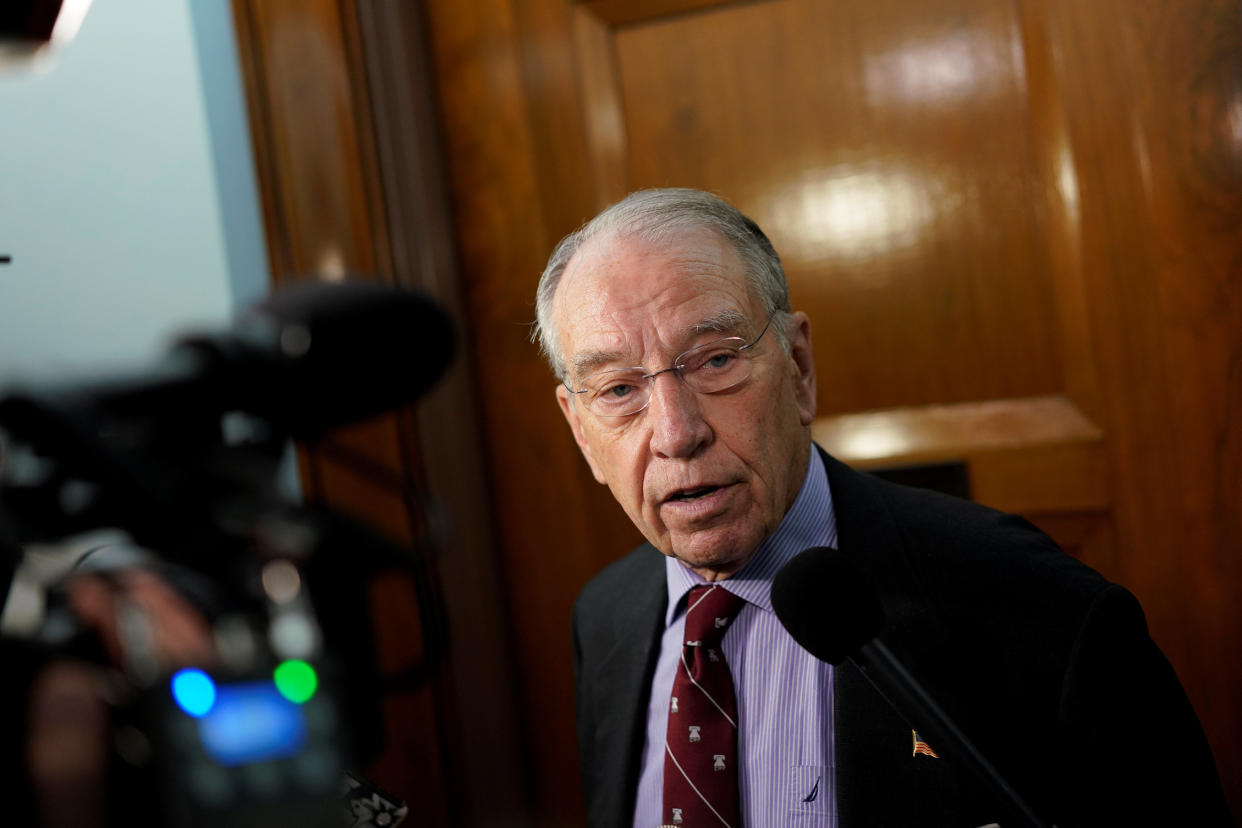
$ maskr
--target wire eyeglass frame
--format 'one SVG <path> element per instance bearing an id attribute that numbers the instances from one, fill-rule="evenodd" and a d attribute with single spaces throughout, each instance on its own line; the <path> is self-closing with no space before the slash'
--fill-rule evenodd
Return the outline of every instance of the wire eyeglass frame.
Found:
<path id="1" fill-rule="evenodd" d="M 763 329 L 756 338 L 748 343 L 744 338 L 735 336 L 712 341 L 687 350 L 677 357 L 669 367 L 650 373 L 640 366 L 598 372 L 583 380 L 584 389 L 573 389 L 566 378 L 564 384 L 569 393 L 582 397 L 586 408 L 599 417 L 614 419 L 629 417 L 641 412 L 649 405 L 655 379 L 665 373 L 675 373 L 690 388 L 700 394 L 718 393 L 740 385 L 750 377 L 752 363 L 750 351 L 763 337 L 771 325 L 773 317 L 769 317 Z"/>

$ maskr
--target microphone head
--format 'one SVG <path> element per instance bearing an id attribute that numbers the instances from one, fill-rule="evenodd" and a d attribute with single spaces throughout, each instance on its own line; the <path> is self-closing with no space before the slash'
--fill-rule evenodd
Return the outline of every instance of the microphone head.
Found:
<path id="1" fill-rule="evenodd" d="M 455 329 L 449 317 L 432 299 L 420 294 L 376 282 L 350 281 L 335 283 L 307 281 L 284 287 L 250 309 L 225 339 L 187 338 L 180 345 L 207 359 L 208 367 L 229 390 L 227 394 L 244 407 L 290 429 L 297 436 L 311 435 L 321 430 L 374 416 L 420 397 L 446 372 L 456 349 Z"/>
<path id="2" fill-rule="evenodd" d="M 777 572 L 772 583 L 771 598 L 776 616 L 795 641 L 818 659 L 837 665 L 877 636 L 884 627 L 883 607 L 873 585 L 847 556 L 830 547 L 813 547 L 800 553 Z"/>

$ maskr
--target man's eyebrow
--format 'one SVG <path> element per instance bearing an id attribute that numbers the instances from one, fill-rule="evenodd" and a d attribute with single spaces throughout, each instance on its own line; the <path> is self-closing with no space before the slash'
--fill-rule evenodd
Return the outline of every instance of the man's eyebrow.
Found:
<path id="1" fill-rule="evenodd" d="M 620 352 L 592 351 L 575 356 L 571 362 L 574 372 L 578 377 L 588 374 L 605 365 L 622 362 L 625 358 Z M 624 367 L 638 367 L 628 365 Z"/>
<path id="2" fill-rule="evenodd" d="M 697 335 L 708 333 L 720 333 L 731 334 L 739 332 L 746 327 L 748 320 L 746 316 L 737 310 L 730 309 L 721 312 L 705 320 L 700 321 L 690 327 L 690 334 Z"/>

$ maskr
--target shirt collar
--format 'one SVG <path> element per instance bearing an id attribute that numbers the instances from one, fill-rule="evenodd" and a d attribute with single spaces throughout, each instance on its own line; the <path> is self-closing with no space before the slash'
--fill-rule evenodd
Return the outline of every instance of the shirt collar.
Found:
<path id="1" fill-rule="evenodd" d="M 775 532 L 763 541 L 747 564 L 731 577 L 720 583 L 733 593 L 765 611 L 772 612 L 770 595 L 772 579 L 780 568 L 804 549 L 817 546 L 837 546 L 835 516 L 826 470 L 813 443 L 804 480 L 797 497 Z M 665 560 L 668 595 L 667 626 L 684 611 L 683 598 L 691 588 L 707 582 L 675 558 L 669 557 Z"/>

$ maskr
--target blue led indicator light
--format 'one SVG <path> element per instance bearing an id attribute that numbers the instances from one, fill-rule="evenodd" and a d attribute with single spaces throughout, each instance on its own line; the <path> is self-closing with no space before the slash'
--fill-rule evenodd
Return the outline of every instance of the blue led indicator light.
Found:
<path id="1" fill-rule="evenodd" d="M 233 767 L 295 756 L 304 748 L 309 730 L 301 707 L 282 696 L 271 680 L 236 684 L 225 684 L 220 687 L 216 702 L 210 713 L 197 719 L 197 728 L 201 744 L 209 757 L 222 766 Z"/>
<path id="2" fill-rule="evenodd" d="M 172 694 L 179 707 L 190 716 L 198 718 L 203 716 L 211 711 L 216 701 L 216 687 L 212 679 L 200 669 L 183 669 L 174 674 L 171 681 Z"/>

